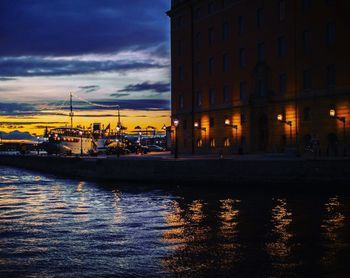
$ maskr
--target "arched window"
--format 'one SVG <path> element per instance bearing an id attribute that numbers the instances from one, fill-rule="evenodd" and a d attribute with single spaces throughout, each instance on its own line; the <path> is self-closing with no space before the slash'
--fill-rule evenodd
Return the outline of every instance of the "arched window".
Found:
<path id="1" fill-rule="evenodd" d="M 225 137 L 227 138 L 224 138 L 224 147 L 230 147 L 231 143 L 229 138 Z"/>
<path id="2" fill-rule="evenodd" d="M 216 146 L 215 138 L 211 138 L 210 141 L 210 147 L 213 148 Z"/>
<path id="3" fill-rule="evenodd" d="M 202 139 L 198 139 L 197 142 L 197 147 L 201 148 L 203 146 L 203 142 Z"/>

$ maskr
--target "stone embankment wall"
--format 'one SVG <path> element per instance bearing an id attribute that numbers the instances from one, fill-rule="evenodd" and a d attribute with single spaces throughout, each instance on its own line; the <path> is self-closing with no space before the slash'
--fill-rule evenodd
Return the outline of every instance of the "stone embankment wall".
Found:
<path id="1" fill-rule="evenodd" d="M 321 184 L 327 184 L 331 187 L 337 184 L 350 184 L 350 159 L 328 160 L 304 160 L 300 159 L 292 160 L 277 159 L 273 160 L 245 160 L 223 159 L 191 160 L 123 159 L 78 158 L 33 156 L 12 156 L 0 155 L 0 165 L 12 166 L 54 174 L 61 176 L 108 181 L 119 181 L 183 185 L 193 185 L 210 184 L 214 186 L 221 184 L 231 185 L 250 184 L 268 184 L 282 186 L 286 183 L 291 183 L 295 185 L 302 185 L 306 183 Z"/>

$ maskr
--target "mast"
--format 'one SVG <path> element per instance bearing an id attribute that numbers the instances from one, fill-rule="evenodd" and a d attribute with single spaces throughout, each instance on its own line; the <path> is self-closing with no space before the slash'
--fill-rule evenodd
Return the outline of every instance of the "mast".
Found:
<path id="1" fill-rule="evenodd" d="M 71 128 L 73 128 L 73 118 L 74 114 L 73 112 L 72 97 L 72 93 L 70 93 L 70 111 L 69 115 L 71 119 Z"/>
<path id="2" fill-rule="evenodd" d="M 118 111 L 118 120 L 117 125 L 120 129 L 121 127 L 120 114 L 120 107 L 119 106 L 117 107 Z"/>

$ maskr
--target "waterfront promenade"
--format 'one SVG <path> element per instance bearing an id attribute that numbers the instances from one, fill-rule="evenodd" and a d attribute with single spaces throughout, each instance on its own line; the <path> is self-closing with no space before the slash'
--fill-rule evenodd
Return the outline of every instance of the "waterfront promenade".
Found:
<path id="1" fill-rule="evenodd" d="M 227 185 L 231 186 L 256 185 L 282 186 L 287 183 L 295 186 L 307 184 L 318 186 L 322 184 L 334 186 L 338 184 L 345 185 L 350 182 L 350 158 L 339 157 L 335 158 L 317 157 L 297 157 L 285 155 L 270 154 L 258 155 L 234 155 L 221 157 L 217 155 L 195 156 L 181 156 L 175 160 L 170 153 L 152 154 L 144 155 L 111 156 L 91 157 L 73 157 L 22 155 L 0 155 L 0 164 L 50 173 L 55 175 L 114 182 L 130 182 L 171 185 Z"/>

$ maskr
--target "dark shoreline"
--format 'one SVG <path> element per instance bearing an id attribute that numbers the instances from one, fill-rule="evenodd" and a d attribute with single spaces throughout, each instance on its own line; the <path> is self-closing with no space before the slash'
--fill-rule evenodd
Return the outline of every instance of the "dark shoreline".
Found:
<path id="1" fill-rule="evenodd" d="M 295 159 L 286 159 L 246 160 L 224 159 L 177 160 L 151 159 L 130 159 L 126 158 L 118 159 L 43 156 L 24 156 L 0 155 L 0 165 L 17 167 L 56 175 L 61 177 L 78 178 L 109 183 L 121 182 L 164 185 L 169 186 L 208 186 L 213 187 L 217 186 L 244 187 L 252 186 L 263 189 L 288 186 L 293 185 L 293 188 L 302 188 L 306 185 L 311 189 L 331 188 L 339 186 L 348 188 L 350 183 L 350 159 L 321 159 L 317 160 Z"/>

